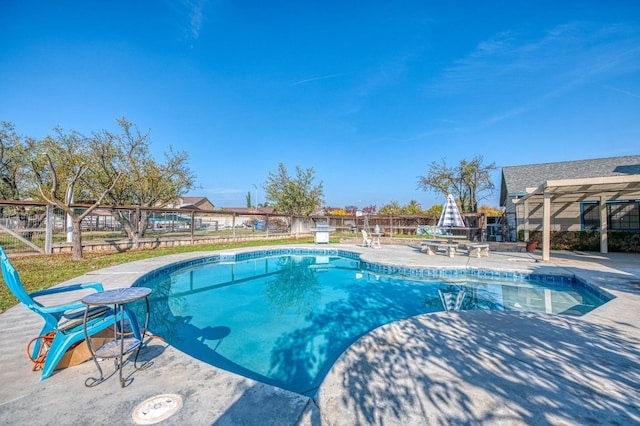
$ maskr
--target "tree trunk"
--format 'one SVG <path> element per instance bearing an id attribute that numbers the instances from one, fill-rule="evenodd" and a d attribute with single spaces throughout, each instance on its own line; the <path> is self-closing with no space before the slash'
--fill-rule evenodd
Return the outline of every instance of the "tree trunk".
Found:
<path id="1" fill-rule="evenodd" d="M 112 213 L 114 217 L 122 226 L 122 228 L 125 233 L 130 241 L 134 241 L 136 233 L 135 220 L 133 220 L 122 212 L 121 210 L 113 210 Z"/>
<path id="2" fill-rule="evenodd" d="M 139 248 L 139 240 L 144 237 L 147 228 L 149 217 L 149 213 L 145 210 L 137 209 L 130 215 L 125 214 L 120 210 L 114 210 L 113 214 L 116 219 L 122 226 L 123 230 L 126 234 L 128 239 L 133 242 L 135 249 Z"/>
<path id="3" fill-rule="evenodd" d="M 142 211 L 138 208 L 135 212 L 135 216 L 136 236 L 135 245 L 136 249 L 140 248 L 140 238 L 143 238 L 145 233 L 148 221 L 148 217 L 149 215 L 147 211 Z"/>
<path id="4" fill-rule="evenodd" d="M 72 229 L 73 233 L 72 242 L 72 260 L 82 260 L 83 258 L 82 242 L 80 224 L 81 221 L 79 217 L 73 214 L 72 219 Z"/>

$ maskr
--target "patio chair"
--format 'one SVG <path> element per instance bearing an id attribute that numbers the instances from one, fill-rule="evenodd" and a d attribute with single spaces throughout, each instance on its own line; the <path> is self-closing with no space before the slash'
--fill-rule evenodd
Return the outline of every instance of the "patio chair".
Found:
<path id="1" fill-rule="evenodd" d="M 81 290 L 85 290 L 81 297 L 86 295 L 86 289 L 92 289 L 99 292 L 103 291 L 102 284 L 98 283 L 77 284 L 47 289 L 28 294 L 25 290 L 17 272 L 9 260 L 3 248 L 0 246 L 0 259 L 3 277 L 6 284 L 19 301 L 32 311 L 40 315 L 45 322 L 39 336 L 53 335 L 49 348 L 45 355 L 40 381 L 48 378 L 69 348 L 76 343 L 85 339 L 84 316 L 86 306 L 78 300 L 66 304 L 46 306 L 36 301 L 35 298 Z M 114 314 L 119 321 L 120 316 L 108 307 L 98 306 L 89 311 L 86 327 L 86 335 L 92 336 L 114 325 Z M 125 318 L 130 325 L 131 331 L 137 339 L 141 339 L 139 326 L 134 314 L 125 307 Z M 41 356 L 41 339 L 36 339 L 32 346 L 31 357 L 34 360 Z"/>
<path id="2" fill-rule="evenodd" d="M 363 246 L 366 247 L 370 247 L 372 246 L 372 242 L 371 238 L 369 238 L 368 234 L 365 230 L 361 230 L 363 239 Z"/>

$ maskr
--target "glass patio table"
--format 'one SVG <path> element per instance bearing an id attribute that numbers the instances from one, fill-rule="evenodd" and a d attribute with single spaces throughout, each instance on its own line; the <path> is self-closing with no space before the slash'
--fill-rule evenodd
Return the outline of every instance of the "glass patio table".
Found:
<path id="1" fill-rule="evenodd" d="M 92 357 L 100 373 L 100 378 L 89 377 L 85 382 L 86 387 L 93 387 L 105 380 L 102 369 L 98 362 L 98 358 L 113 358 L 119 372 L 120 386 L 124 388 L 125 382 L 122 375 L 123 356 L 137 349 L 134 364 L 135 370 L 144 369 L 148 364 L 137 366 L 137 359 L 148 327 L 150 311 L 148 297 L 153 290 L 143 287 L 131 287 L 108 290 L 90 294 L 82 299 L 82 303 L 86 305 L 84 320 L 86 341 Z M 86 326 L 91 306 L 113 306 L 114 314 L 114 321 L 113 328 L 114 334 L 113 339 L 94 350 L 91 339 L 87 334 Z M 140 339 L 125 332 L 125 304 L 145 298 L 146 310 L 145 326 L 140 334 Z M 129 319 L 136 318 L 130 315 Z"/>

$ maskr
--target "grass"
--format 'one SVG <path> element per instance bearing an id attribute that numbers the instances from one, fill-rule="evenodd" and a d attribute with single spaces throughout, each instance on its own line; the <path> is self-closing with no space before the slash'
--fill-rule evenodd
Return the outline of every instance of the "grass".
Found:
<path id="1" fill-rule="evenodd" d="M 85 253 L 83 261 L 72 261 L 71 254 L 51 255 L 38 255 L 14 258 L 11 261 L 19 274 L 24 287 L 28 293 L 48 288 L 60 283 L 99 269 L 139 260 L 172 254 L 199 251 L 215 251 L 236 248 L 271 245 L 280 245 L 306 243 L 312 243 L 314 238 L 298 239 L 249 241 L 234 243 L 179 246 L 155 249 L 130 251 L 119 253 Z M 2 279 L 3 285 L 0 285 L 0 313 L 17 304 L 17 300 L 9 290 Z M 350 232 L 336 232 L 331 235 L 330 243 L 338 243 L 341 237 L 354 238 L 360 238 L 358 234 L 354 234 Z M 394 234 L 393 238 L 416 238 L 415 235 Z"/>
<path id="2" fill-rule="evenodd" d="M 290 239 L 288 240 L 250 241 L 235 243 L 168 247 L 148 250 L 138 250 L 119 253 L 89 253 L 84 255 L 84 259 L 80 261 L 72 261 L 71 254 L 53 255 L 41 255 L 16 258 L 10 260 L 18 272 L 25 290 L 29 293 L 48 288 L 60 283 L 99 269 L 130 262 L 172 254 L 199 251 L 215 251 L 236 248 L 270 245 L 280 245 L 306 243 L 313 242 L 313 239 Z M 17 304 L 18 300 L 12 294 L 2 280 L 3 285 L 0 286 L 0 313 Z"/>

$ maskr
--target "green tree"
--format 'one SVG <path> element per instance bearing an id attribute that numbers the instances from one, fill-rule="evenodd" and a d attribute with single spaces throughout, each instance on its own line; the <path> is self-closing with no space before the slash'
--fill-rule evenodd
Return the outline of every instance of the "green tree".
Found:
<path id="1" fill-rule="evenodd" d="M 248 191 L 245 198 L 246 200 L 246 206 L 247 208 L 251 208 L 252 207 L 251 192 L 252 191 Z"/>
<path id="2" fill-rule="evenodd" d="M 1 122 L 0 127 L 0 198 L 12 200 L 39 198 L 30 171 L 28 140 L 18 135 L 13 124 L 9 122 Z M 41 208 L 16 205 L 2 208 L 4 212 L 10 211 L 10 214 L 18 218 L 23 237 L 30 240 L 33 235 L 32 228 L 40 228 L 46 217 L 46 212 Z"/>
<path id="3" fill-rule="evenodd" d="M 426 214 L 431 214 L 437 216 L 439 218 L 442 213 L 444 206 L 443 204 L 438 204 L 434 205 L 424 212 Z"/>
<path id="4" fill-rule="evenodd" d="M 400 202 L 393 200 L 395 201 L 392 201 L 388 204 L 382 206 L 379 210 L 379 214 L 388 215 L 397 215 L 402 214 L 403 210 L 399 203 Z"/>
<path id="5" fill-rule="evenodd" d="M 280 162 L 277 172 L 270 172 L 266 183 L 263 188 L 265 192 L 265 197 L 268 202 L 272 202 L 276 211 L 289 214 L 298 215 L 308 215 L 321 206 L 323 201 L 323 187 L 321 181 L 318 185 L 314 185 L 315 173 L 313 168 L 303 170 L 300 166 L 296 166 L 296 178 L 290 177 L 284 165 Z"/>
<path id="6" fill-rule="evenodd" d="M 406 214 L 413 215 L 417 215 L 422 213 L 422 208 L 420 203 L 416 200 L 411 200 L 407 205 L 403 207 L 403 213 Z"/>
<path id="7" fill-rule="evenodd" d="M 14 125 L 8 122 L 2 122 L 0 125 L 0 198 L 14 200 L 18 200 L 32 196 L 34 188 L 29 182 L 33 182 L 28 179 L 28 149 L 25 140 L 16 133 Z"/>
<path id="8" fill-rule="evenodd" d="M 496 163 L 484 164 L 484 159 L 482 155 L 477 155 L 470 161 L 463 159 L 456 167 L 448 167 L 444 158 L 441 163 L 432 162 L 427 175 L 418 177 L 418 188 L 427 191 L 431 191 L 439 193 L 446 197 L 449 193 L 454 195 L 459 201 L 463 212 L 477 212 L 478 202 L 487 197 L 493 192 L 494 186 L 491 180 L 491 173 L 497 169 Z"/>

